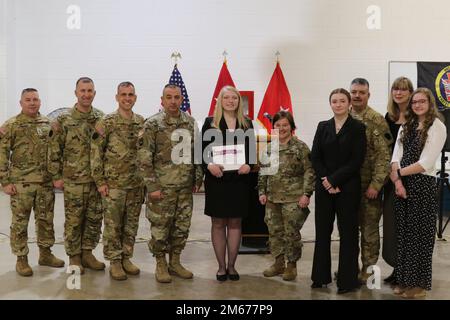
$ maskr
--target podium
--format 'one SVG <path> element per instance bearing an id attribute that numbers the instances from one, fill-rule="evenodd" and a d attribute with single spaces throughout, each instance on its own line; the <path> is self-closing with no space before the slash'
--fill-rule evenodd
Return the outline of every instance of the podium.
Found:
<path id="1" fill-rule="evenodd" d="M 258 171 L 251 171 L 249 174 L 251 188 L 249 206 L 249 212 L 246 218 L 242 219 L 242 239 L 239 254 L 265 254 L 270 253 L 268 243 L 269 235 L 267 226 L 264 221 L 265 211 L 265 206 L 260 205 L 257 185 L 258 183 Z"/>

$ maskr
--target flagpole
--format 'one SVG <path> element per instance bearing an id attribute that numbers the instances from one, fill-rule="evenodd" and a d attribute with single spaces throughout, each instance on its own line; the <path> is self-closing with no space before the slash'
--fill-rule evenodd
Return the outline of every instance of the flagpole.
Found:
<path id="1" fill-rule="evenodd" d="M 174 51 L 171 55 L 171 57 L 173 61 L 175 66 L 177 66 L 178 59 L 181 59 L 182 58 L 180 53 L 175 51 L 175 53 Z"/>

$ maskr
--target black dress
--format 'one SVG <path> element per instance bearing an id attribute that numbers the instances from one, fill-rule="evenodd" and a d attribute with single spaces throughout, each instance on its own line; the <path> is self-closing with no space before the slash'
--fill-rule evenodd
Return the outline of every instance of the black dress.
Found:
<path id="1" fill-rule="evenodd" d="M 206 130 L 219 130 L 219 129 L 212 127 L 213 117 L 206 118 L 202 128 L 203 169 L 205 173 L 205 179 L 204 183 L 205 191 L 205 208 L 204 213 L 209 216 L 220 218 L 243 218 L 247 216 L 249 211 L 250 189 L 252 185 L 248 174 L 244 175 L 240 175 L 235 171 L 224 171 L 223 176 L 219 178 L 214 177 L 207 168 L 207 165 L 212 162 L 210 155 L 210 147 L 214 145 L 225 145 L 238 144 L 237 139 L 229 139 L 232 134 L 228 127 L 223 117 L 220 122 L 220 130 L 223 141 L 216 141 L 214 137 L 211 138 L 208 134 L 205 136 Z M 256 161 L 256 145 L 251 120 L 247 119 L 248 127 L 246 130 L 242 128 L 247 134 L 245 140 L 246 163 L 252 168 Z M 237 121 L 236 122 L 236 129 L 239 129 Z"/>
<path id="2" fill-rule="evenodd" d="M 393 209 L 395 193 L 394 186 L 389 178 L 383 189 L 383 232 L 382 255 L 383 259 L 392 267 L 395 267 L 397 254 L 397 244 L 396 223 Z M 401 124 L 397 124 L 392 120 L 390 118 L 388 113 L 386 113 L 385 118 L 388 124 L 394 142 L 391 146 L 391 154 L 392 154 Z"/>
<path id="3" fill-rule="evenodd" d="M 423 174 L 415 174 L 401 178 L 407 194 L 407 199 L 395 197 L 394 204 L 394 212 L 396 217 L 398 241 L 397 252 L 397 262 L 394 272 L 394 276 L 398 284 L 405 287 L 419 287 L 427 290 L 431 290 L 432 280 L 432 257 L 435 240 L 436 222 L 438 209 L 437 186 L 435 177 Z M 403 156 L 400 162 L 400 167 L 405 167 L 417 162 L 420 158 L 421 150 L 419 141 L 420 137 L 418 133 L 417 125 L 405 139 L 403 146 Z"/>
<path id="4" fill-rule="evenodd" d="M 361 194 L 361 184 L 360 169 L 364 161 L 366 145 L 365 125 L 349 116 L 339 133 L 336 134 L 335 122 L 333 118 L 319 123 L 314 139 L 311 156 L 312 165 L 316 173 L 315 196 L 315 218 L 316 238 L 311 279 L 316 284 L 324 285 L 331 282 L 331 236 L 336 215 L 340 238 L 338 275 L 337 284 L 340 289 L 352 289 L 358 286 L 358 256 L 359 252 L 358 211 Z M 330 194 L 322 185 L 321 177 L 326 177 L 333 187 L 338 187 L 342 191 L 337 194 Z"/>

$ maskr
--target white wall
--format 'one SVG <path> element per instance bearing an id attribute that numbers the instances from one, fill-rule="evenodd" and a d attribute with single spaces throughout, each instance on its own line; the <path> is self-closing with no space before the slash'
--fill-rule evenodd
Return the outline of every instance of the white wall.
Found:
<path id="1" fill-rule="evenodd" d="M 97 93 L 95 104 L 108 113 L 115 109 L 114 95 L 116 86 L 120 81 L 129 80 L 135 83 L 138 96 L 136 111 L 146 117 L 157 111 L 162 87 L 168 80 L 173 67 L 170 56 L 173 51 L 180 51 L 183 57 L 179 66 L 189 93 L 194 117 L 201 121 L 207 114 L 211 98 L 222 62 L 221 52 L 227 48 L 229 68 L 239 90 L 255 90 L 255 115 L 258 110 L 275 65 L 275 51 L 281 51 L 281 63 L 292 97 L 299 134 L 310 146 L 318 121 L 331 117 L 328 105 L 328 93 L 337 86 L 347 88 L 352 78 L 359 76 L 367 77 L 371 84 L 371 105 L 384 114 L 388 88 L 388 60 L 413 60 L 448 61 L 450 49 L 448 21 L 448 0 L 436 0 L 425 4 L 418 0 L 375 1 L 289 0 L 193 0 L 189 1 L 139 0 L 75 0 L 71 1 L 61 0 L 0 0 L 0 4 L 7 1 L 7 34 L 7 112 L 0 121 L 17 113 L 17 101 L 21 88 L 32 86 L 40 89 L 44 113 L 63 106 L 71 106 L 74 102 L 74 80 L 83 75 L 91 76 L 96 83 Z M 81 7 L 81 30 L 66 29 L 67 6 L 75 4 Z M 381 7 L 381 30 L 369 30 L 365 24 L 369 16 L 365 11 L 371 4 Z M 0 104 L 4 104 L 1 83 L 5 68 L 0 68 Z M 4 56 L 3 41 L 0 39 L 0 59 Z"/>
<path id="2" fill-rule="evenodd" d="M 7 80 L 6 65 L 6 56 L 7 58 L 6 43 L 7 36 L 6 27 L 6 0 L 0 0 L 0 119 L 4 119 L 6 116 L 6 84 Z"/>

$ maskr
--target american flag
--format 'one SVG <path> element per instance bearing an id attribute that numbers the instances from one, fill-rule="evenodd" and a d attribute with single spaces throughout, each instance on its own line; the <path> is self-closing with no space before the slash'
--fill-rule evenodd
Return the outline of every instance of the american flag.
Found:
<path id="1" fill-rule="evenodd" d="M 181 92 L 183 97 L 183 101 L 181 107 L 180 105 L 180 110 L 186 112 L 191 113 L 190 107 L 190 103 L 187 91 L 181 75 L 178 69 L 176 64 L 175 63 L 174 68 L 172 74 L 170 78 L 169 83 L 172 84 L 179 86 L 181 88 Z"/>

